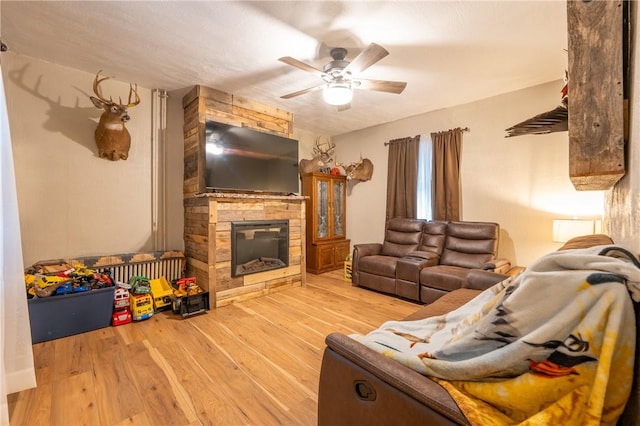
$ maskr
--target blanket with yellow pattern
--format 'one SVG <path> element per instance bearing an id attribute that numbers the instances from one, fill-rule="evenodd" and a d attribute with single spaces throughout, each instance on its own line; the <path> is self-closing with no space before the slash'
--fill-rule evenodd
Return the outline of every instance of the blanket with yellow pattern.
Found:
<path id="1" fill-rule="evenodd" d="M 430 377 L 446 388 L 473 425 L 493 425 L 613 425 L 621 414 L 630 393 L 633 373 L 636 327 L 632 300 L 640 301 L 640 262 L 628 251 L 613 245 L 554 252 L 541 258 L 519 275 L 497 284 L 458 309 L 442 316 L 415 321 L 389 321 L 368 335 L 351 335 L 365 345 Z"/>

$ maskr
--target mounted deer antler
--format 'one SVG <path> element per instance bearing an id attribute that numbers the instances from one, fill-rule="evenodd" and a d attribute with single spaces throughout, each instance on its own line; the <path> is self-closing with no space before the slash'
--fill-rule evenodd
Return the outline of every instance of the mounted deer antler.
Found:
<path id="1" fill-rule="evenodd" d="M 371 179 L 373 171 L 373 164 L 370 160 L 366 158 L 362 158 L 361 154 L 359 162 L 354 162 L 347 164 L 342 163 L 338 162 L 335 163 L 336 167 L 342 167 L 345 171 L 348 180 L 352 179 L 362 181 L 367 181 Z"/>
<path id="2" fill-rule="evenodd" d="M 321 138 L 322 137 L 318 136 L 315 141 L 313 149 L 314 158 L 319 156 L 322 159 L 324 163 L 329 163 L 333 161 L 332 156 L 335 150 L 335 144 L 330 139 L 326 142 L 322 144 L 320 142 Z M 327 147 L 323 149 L 323 146 Z"/>
<path id="3" fill-rule="evenodd" d="M 134 107 L 140 103 L 140 98 L 136 88 L 131 83 L 127 105 L 123 104 L 120 97 L 118 103 L 114 102 L 110 96 L 108 100 L 103 96 L 99 84 L 111 77 L 106 77 L 100 78 L 101 69 L 96 75 L 93 84 L 93 90 L 96 97 L 91 96 L 90 99 L 97 108 L 105 110 L 101 116 L 97 127 L 95 131 L 95 137 L 99 152 L 100 158 L 107 158 L 114 161 L 127 159 L 131 141 L 130 135 L 124 124 L 131 118 L 128 114 L 128 108 Z M 136 95 L 132 103 L 132 95 Z"/>

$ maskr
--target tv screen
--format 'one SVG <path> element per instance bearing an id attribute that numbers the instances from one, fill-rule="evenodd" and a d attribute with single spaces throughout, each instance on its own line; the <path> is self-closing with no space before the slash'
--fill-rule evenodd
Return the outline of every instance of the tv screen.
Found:
<path id="1" fill-rule="evenodd" d="M 298 160 L 298 141 L 275 135 L 235 126 L 209 121 L 206 124 L 206 185 L 208 190 L 260 191 L 259 192 L 294 194 L 299 192 Z"/>

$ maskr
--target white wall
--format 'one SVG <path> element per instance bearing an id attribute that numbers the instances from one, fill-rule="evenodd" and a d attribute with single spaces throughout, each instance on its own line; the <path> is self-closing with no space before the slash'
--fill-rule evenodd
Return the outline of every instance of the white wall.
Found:
<path id="1" fill-rule="evenodd" d="M 347 201 L 347 235 L 353 244 L 383 241 L 387 172 L 387 147 L 383 146 L 387 140 L 461 127 L 470 127 L 470 132 L 463 133 L 462 168 L 462 221 L 494 221 L 501 225 L 500 255 L 509 259 L 515 264 L 526 266 L 542 255 L 558 248 L 560 244 L 552 242 L 552 219 L 557 218 L 578 217 L 600 218 L 603 210 L 603 191 L 575 191 L 569 179 L 568 154 L 568 132 L 561 132 L 545 135 L 534 135 L 505 138 L 505 129 L 519 122 L 556 107 L 559 103 L 563 81 L 559 80 L 542 85 L 451 108 L 431 112 L 336 137 L 338 162 L 356 162 L 360 154 L 372 160 L 374 167 L 373 180 L 352 185 Z"/>
<path id="2" fill-rule="evenodd" d="M 89 100 L 95 75 L 9 52 L 3 52 L 2 61 L 13 147 L 23 243 L 23 254 L 25 266 L 40 260 L 73 256 L 127 252 L 151 249 L 151 177 L 150 162 L 151 116 L 150 89 L 139 88 L 141 103 L 130 111 L 131 119 L 127 125 L 133 139 L 128 160 L 114 162 L 98 158 L 94 137 L 94 132 L 100 112 Z M 128 83 L 112 80 L 102 83 L 104 95 L 116 97 L 128 97 Z M 103 75 L 110 74 L 106 66 Z"/>

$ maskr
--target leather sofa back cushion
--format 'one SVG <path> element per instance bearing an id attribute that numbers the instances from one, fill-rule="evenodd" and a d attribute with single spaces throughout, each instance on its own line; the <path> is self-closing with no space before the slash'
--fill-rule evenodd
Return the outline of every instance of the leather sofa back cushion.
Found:
<path id="1" fill-rule="evenodd" d="M 424 251 L 432 252 L 440 255 L 443 251 L 445 240 L 445 234 L 447 226 L 447 222 L 431 221 L 424 224 L 423 233 L 419 250 Z"/>
<path id="2" fill-rule="evenodd" d="M 441 265 L 448 265 L 469 268 L 481 268 L 483 264 L 495 258 L 498 246 L 499 225 L 495 223 L 465 222 L 450 222 L 447 226 L 447 236 L 445 242 L 445 247 L 440 262 Z"/>
<path id="3" fill-rule="evenodd" d="M 412 251 L 417 250 L 421 238 L 424 221 L 416 219 L 405 219 L 395 218 L 389 220 L 385 237 L 381 251 L 382 255 L 398 257 L 403 257 L 407 255 Z"/>
<path id="4" fill-rule="evenodd" d="M 614 244 L 614 242 L 609 236 L 602 234 L 595 234 L 593 235 L 588 235 L 576 237 L 573 238 L 568 241 L 561 247 L 557 250 L 562 250 L 582 248 L 586 248 L 591 247 L 597 245 L 607 245 Z"/>

